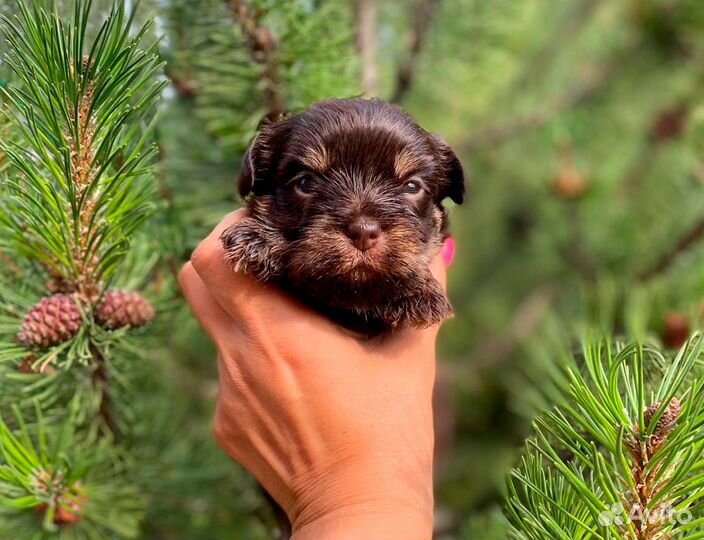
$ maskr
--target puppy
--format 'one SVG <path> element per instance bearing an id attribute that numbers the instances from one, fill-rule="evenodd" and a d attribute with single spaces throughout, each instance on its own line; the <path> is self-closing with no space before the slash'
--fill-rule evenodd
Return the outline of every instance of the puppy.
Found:
<path id="1" fill-rule="evenodd" d="M 239 192 L 246 201 L 248 217 L 222 234 L 227 257 L 237 271 L 245 271 L 260 280 L 274 282 L 332 320 L 353 331 L 374 335 L 402 327 L 427 327 L 452 315 L 450 302 L 428 269 L 447 232 L 447 213 L 441 202 L 447 198 L 461 204 L 464 194 L 464 173 L 458 158 L 447 145 L 418 126 L 403 110 L 379 100 L 354 99 L 322 101 L 303 113 L 264 125 L 246 153 L 239 181 Z"/>

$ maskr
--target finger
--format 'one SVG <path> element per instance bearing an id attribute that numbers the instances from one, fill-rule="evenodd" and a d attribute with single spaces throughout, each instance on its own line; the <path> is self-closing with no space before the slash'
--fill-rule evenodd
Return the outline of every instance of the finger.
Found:
<path id="1" fill-rule="evenodd" d="M 226 216 L 196 249 L 191 258 L 193 267 L 219 306 L 246 330 L 256 331 L 255 326 L 264 329 L 269 325 L 276 325 L 305 320 L 307 328 L 324 327 L 328 332 L 337 327 L 320 315 L 271 284 L 261 282 L 242 272 L 236 272 L 227 261 L 221 235 L 228 228 L 236 224 L 246 217 L 246 212 L 241 210 Z"/>
<path id="2" fill-rule="evenodd" d="M 237 330 L 231 318 L 214 299 L 190 262 L 182 268 L 179 274 L 179 283 L 185 298 L 197 320 L 211 339 L 217 343 L 222 339 L 232 339 L 233 335 Z"/>
<path id="3" fill-rule="evenodd" d="M 224 247 L 221 240 L 222 233 L 230 227 L 243 220 L 246 216 L 246 210 L 240 209 L 225 216 L 205 239 L 201 241 L 192 254 L 191 261 L 199 275 L 205 274 L 212 264 L 218 264 L 224 261 Z"/>
<path id="4" fill-rule="evenodd" d="M 246 210 L 239 210 L 226 216 L 196 248 L 191 257 L 192 266 L 210 294 L 226 313 L 238 320 L 242 318 L 243 312 L 252 307 L 252 303 L 248 298 L 256 290 L 262 288 L 262 284 L 243 272 L 236 272 L 231 265 L 227 262 L 225 249 L 221 237 L 224 232 L 229 228 L 236 225 L 246 218 Z"/>

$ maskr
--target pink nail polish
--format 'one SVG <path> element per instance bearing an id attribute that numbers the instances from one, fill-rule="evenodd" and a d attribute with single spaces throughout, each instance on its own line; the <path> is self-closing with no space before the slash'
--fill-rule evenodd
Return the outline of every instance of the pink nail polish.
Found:
<path id="1" fill-rule="evenodd" d="M 448 237 L 444 242 L 442 248 L 442 258 L 444 263 L 447 268 L 452 264 L 455 254 L 455 242 L 452 237 Z"/>

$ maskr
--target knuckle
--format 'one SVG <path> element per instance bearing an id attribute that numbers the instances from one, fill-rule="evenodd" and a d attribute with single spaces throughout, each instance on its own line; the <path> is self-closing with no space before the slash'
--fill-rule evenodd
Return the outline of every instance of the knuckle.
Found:
<path id="1" fill-rule="evenodd" d="M 193 267 L 198 274 L 201 274 L 206 271 L 212 264 L 215 259 L 216 250 L 213 248 L 212 243 L 207 239 L 198 245 L 192 254 L 191 259 L 191 263 Z"/>

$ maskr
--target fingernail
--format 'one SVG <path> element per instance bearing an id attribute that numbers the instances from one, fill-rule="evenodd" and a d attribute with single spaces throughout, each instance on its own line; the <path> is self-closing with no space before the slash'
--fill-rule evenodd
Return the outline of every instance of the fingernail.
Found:
<path id="1" fill-rule="evenodd" d="M 444 263 L 447 268 L 452 264 L 455 254 L 455 242 L 452 237 L 448 237 L 444 242 L 442 248 L 442 258 Z"/>

